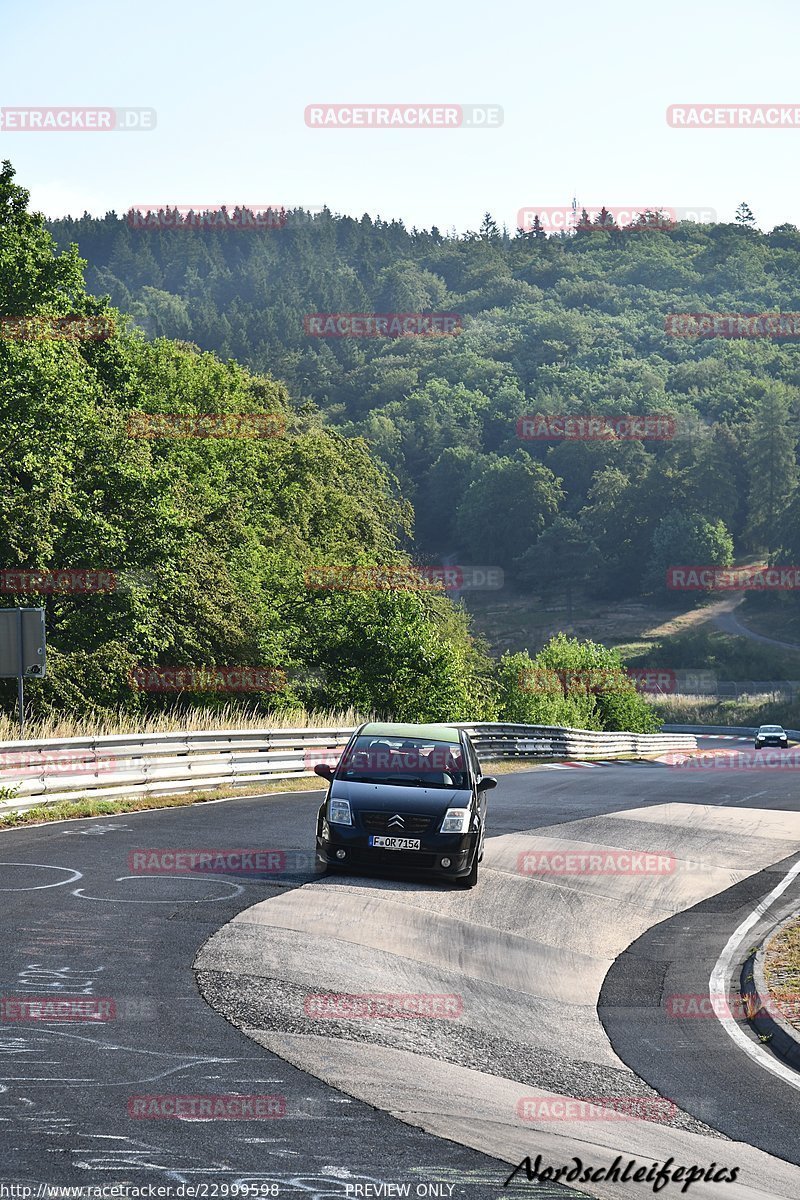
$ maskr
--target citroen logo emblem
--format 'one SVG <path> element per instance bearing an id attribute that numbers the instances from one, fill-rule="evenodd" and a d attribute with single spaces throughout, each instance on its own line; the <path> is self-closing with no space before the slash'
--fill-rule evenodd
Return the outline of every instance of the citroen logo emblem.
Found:
<path id="1" fill-rule="evenodd" d="M 388 827 L 404 827 L 404 819 L 400 814 L 396 814 L 390 818 L 388 822 Z"/>

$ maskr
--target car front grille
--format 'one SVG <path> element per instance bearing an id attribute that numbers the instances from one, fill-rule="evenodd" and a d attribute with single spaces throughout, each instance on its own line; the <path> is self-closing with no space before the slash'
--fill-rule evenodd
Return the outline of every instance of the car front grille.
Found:
<path id="1" fill-rule="evenodd" d="M 408 813 L 395 814 L 391 811 L 381 811 L 377 812 L 362 812 L 360 816 L 363 828 L 369 833 L 386 834 L 396 836 L 419 836 L 428 831 L 433 819 L 432 814 Z M 400 815 L 403 819 L 402 826 L 396 822 L 389 824 L 396 815 Z"/>
<path id="2" fill-rule="evenodd" d="M 432 869 L 439 862 L 436 854 L 417 851 L 393 851 L 377 849 L 365 849 L 357 848 L 348 852 L 347 863 L 357 867 L 373 867 L 420 870 Z"/>

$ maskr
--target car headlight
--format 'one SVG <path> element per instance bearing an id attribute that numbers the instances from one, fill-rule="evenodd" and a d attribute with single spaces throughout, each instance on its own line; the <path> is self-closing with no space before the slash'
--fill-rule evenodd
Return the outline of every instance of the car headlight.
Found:
<path id="1" fill-rule="evenodd" d="M 465 833 L 469 831 L 470 814 L 470 810 L 465 808 L 449 808 L 443 820 L 440 831 L 442 833 Z"/>
<path id="2" fill-rule="evenodd" d="M 348 825 L 352 825 L 352 819 L 350 806 L 347 800 L 331 798 L 329 802 L 329 822 L 334 823 Z"/>

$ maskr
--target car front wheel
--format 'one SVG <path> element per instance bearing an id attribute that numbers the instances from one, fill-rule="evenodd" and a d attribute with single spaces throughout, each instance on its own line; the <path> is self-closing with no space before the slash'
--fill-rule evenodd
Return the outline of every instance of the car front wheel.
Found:
<path id="1" fill-rule="evenodd" d="M 456 879 L 455 882 L 458 886 L 464 889 L 470 889 L 476 886 L 478 879 L 479 847 L 480 846 L 476 845 L 471 868 L 467 875 Z"/>

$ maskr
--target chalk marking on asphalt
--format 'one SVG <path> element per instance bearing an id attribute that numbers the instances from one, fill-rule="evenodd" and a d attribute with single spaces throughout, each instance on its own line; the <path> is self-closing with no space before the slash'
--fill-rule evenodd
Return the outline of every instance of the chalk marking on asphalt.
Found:
<path id="1" fill-rule="evenodd" d="M 766 1069 L 800 1092 L 800 1075 L 791 1068 L 781 1063 L 769 1052 L 754 1044 L 741 1030 L 732 1016 L 727 999 L 727 983 L 736 953 L 747 935 L 774 903 L 800 874 L 800 859 L 779 884 L 769 892 L 730 937 L 712 972 L 709 982 L 709 997 L 714 1011 L 723 1028 L 737 1046 L 741 1049 L 758 1065 Z M 723 1009 L 722 1013 L 716 1011 L 716 1004 Z"/>
<path id="2" fill-rule="evenodd" d="M 233 898 L 244 891 L 243 885 L 235 884 L 225 880 L 218 880 L 221 885 L 235 889 L 232 893 L 198 899 L 180 899 L 176 898 L 163 900 L 154 899 L 132 900 L 123 898 L 101 897 L 95 897 L 85 894 L 82 888 L 73 890 L 72 894 L 80 898 L 100 902 L 131 904 L 197 904 L 220 901 Z M 208 882 L 207 878 L 195 876 L 171 876 L 167 875 L 151 876 L 136 875 L 125 877 L 119 877 L 114 881 L 119 882 L 131 879 L 140 880 L 144 879 L 177 880 L 184 882 Z"/>
<path id="3" fill-rule="evenodd" d="M 71 877 L 57 883 L 37 885 L 30 887 L 1 887 L 0 892 L 18 892 L 34 890 L 41 890 L 66 885 L 76 881 L 82 877 L 82 872 L 70 868 L 66 868 L 49 864 L 8 862 L 1 862 L 0 867 L 21 867 L 62 871 L 67 872 Z"/>

